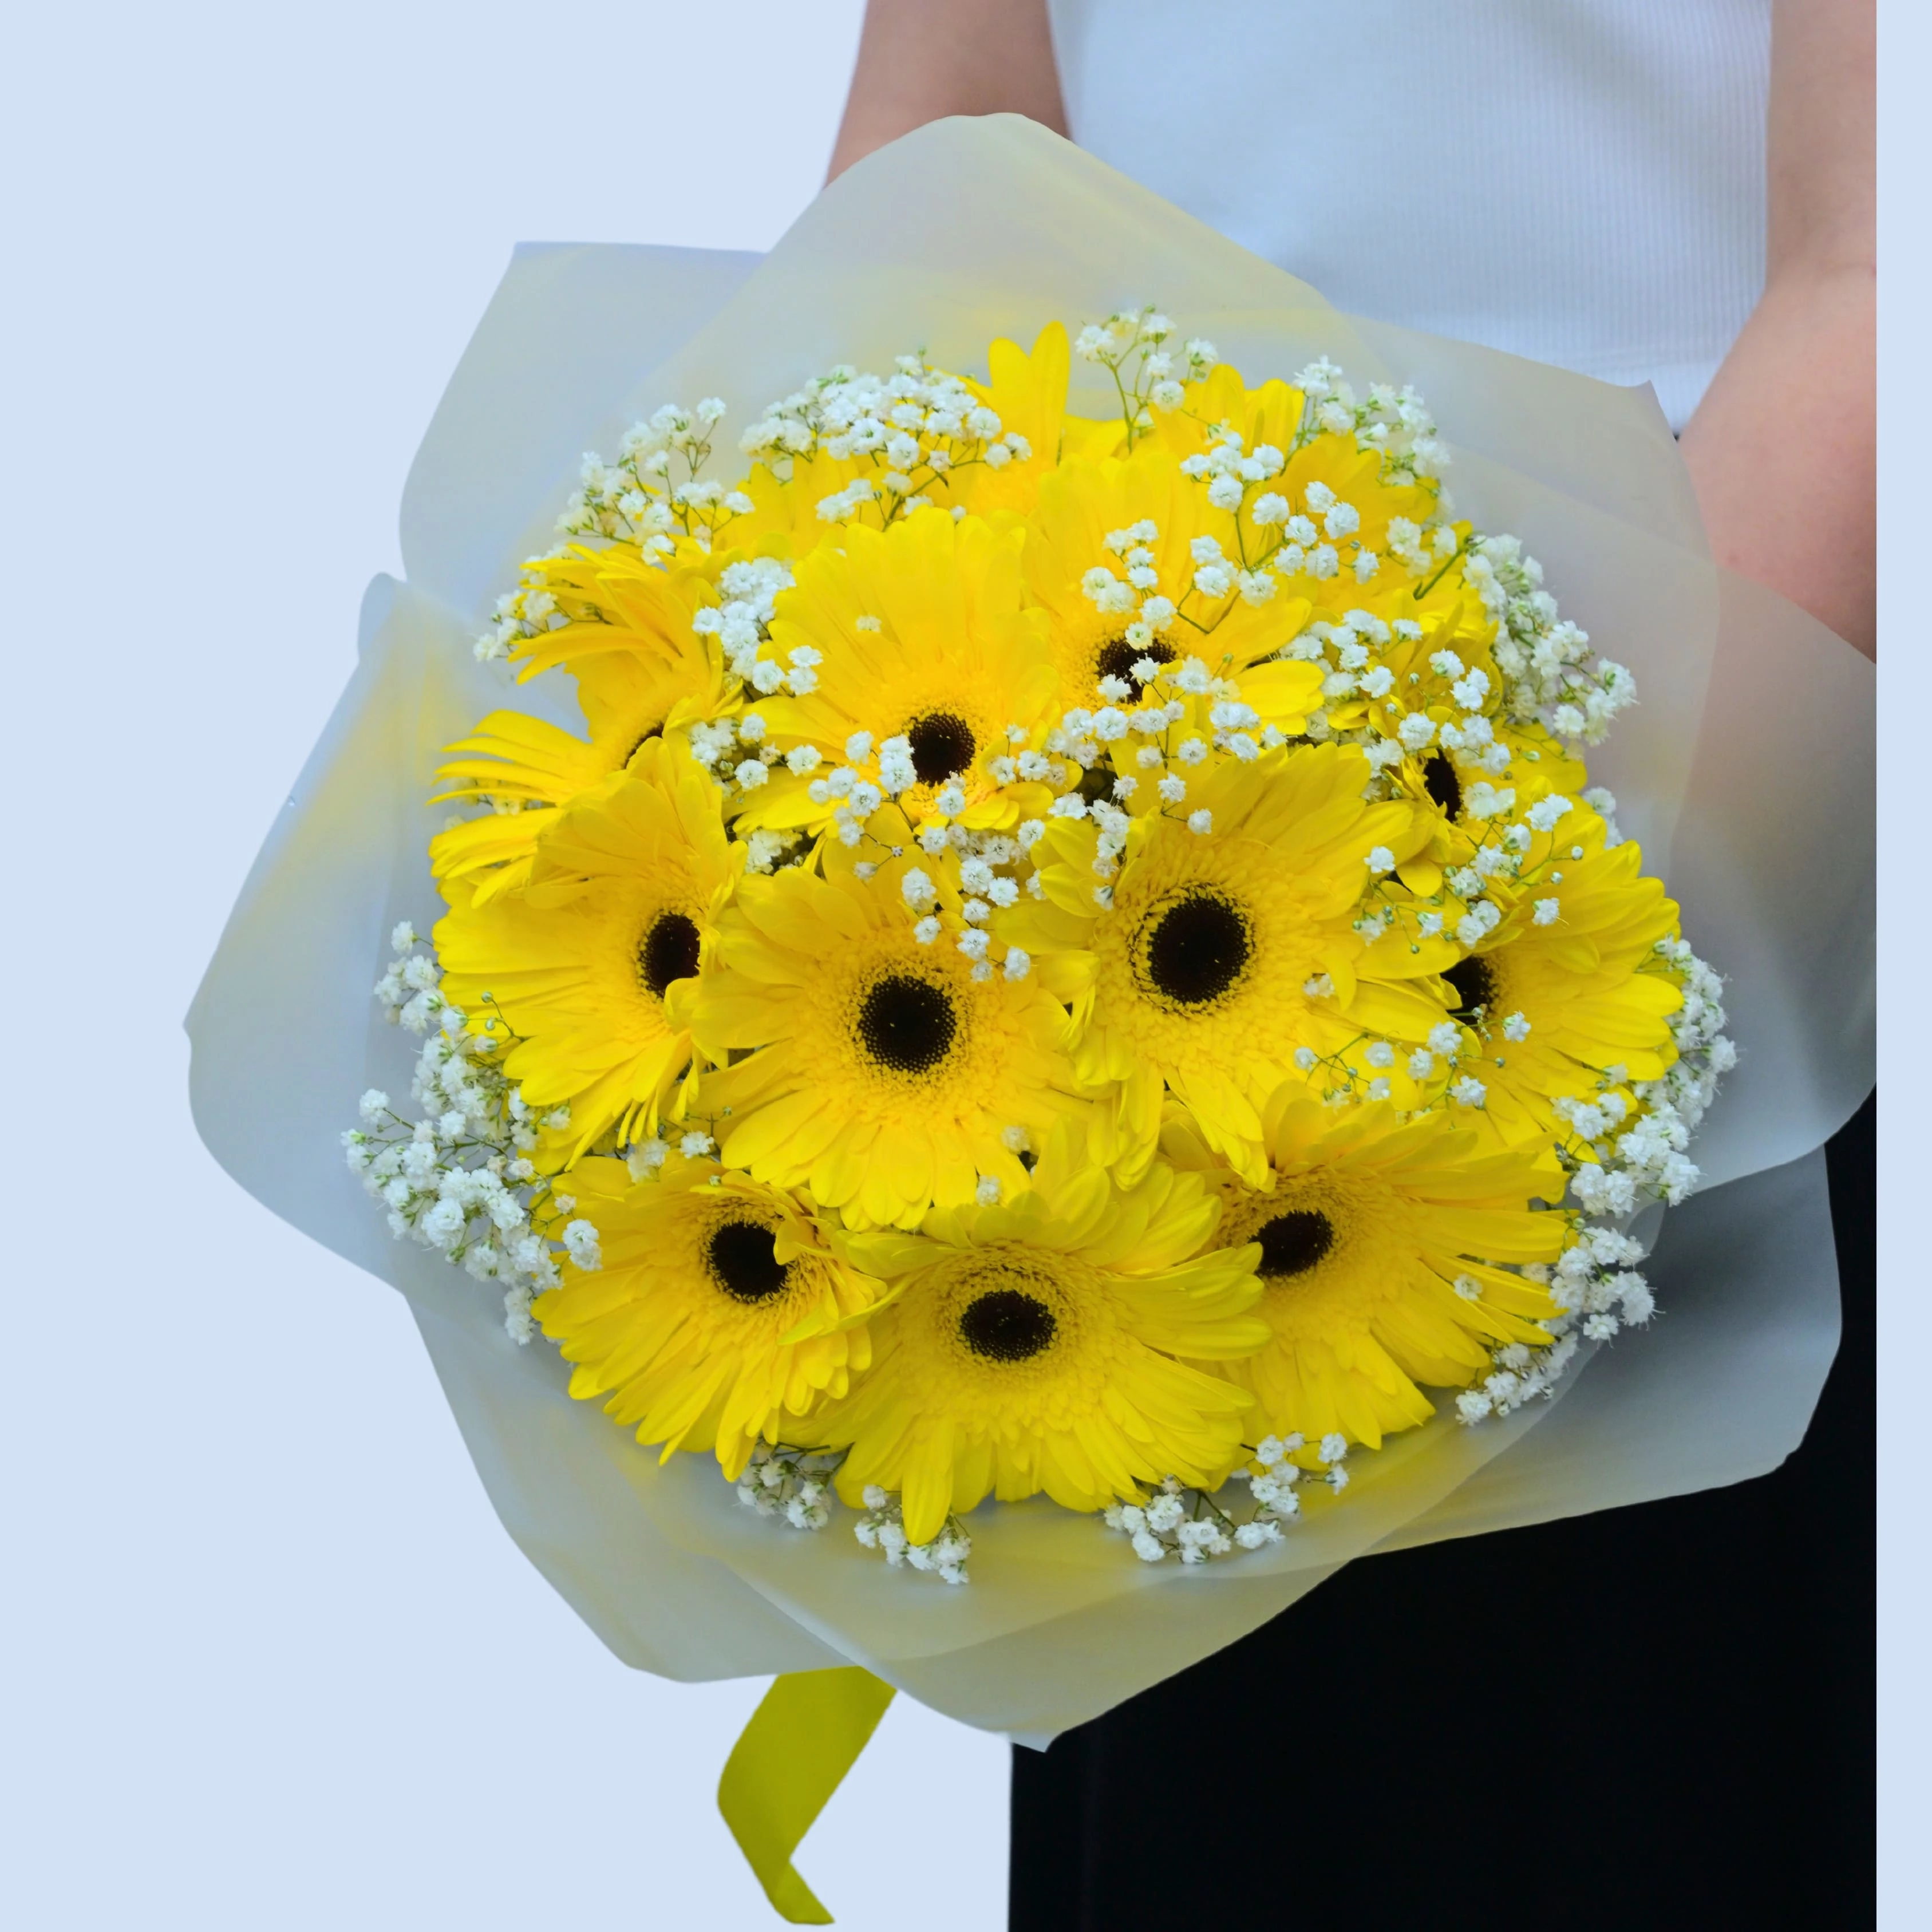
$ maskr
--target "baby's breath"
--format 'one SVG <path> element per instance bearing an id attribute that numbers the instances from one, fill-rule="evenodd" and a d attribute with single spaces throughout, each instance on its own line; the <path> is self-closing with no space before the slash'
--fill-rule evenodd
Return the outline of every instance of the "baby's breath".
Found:
<path id="1" fill-rule="evenodd" d="M 394 957 L 375 990 L 386 1017 L 425 1039 L 415 1068 L 411 1095 L 421 1114 L 412 1120 L 378 1089 L 364 1093 L 359 1106 L 364 1125 L 341 1136 L 348 1163 L 368 1192 L 386 1204 L 392 1232 L 436 1252 L 478 1280 L 503 1285 L 506 1330 L 521 1344 L 532 1338 L 530 1301 L 561 1280 L 556 1257 L 560 1250 L 586 1272 L 602 1264 L 596 1228 L 572 1214 L 574 1203 L 554 1178 L 538 1174 L 529 1156 L 538 1144 L 540 1126 L 566 1126 L 567 1111 L 536 1117 L 501 1070 L 500 1060 L 514 1042 L 499 1019 L 486 1016 L 479 1030 L 442 995 L 436 959 L 406 921 L 391 935 Z"/>
<path id="2" fill-rule="evenodd" d="M 1102 1514 L 1106 1527 L 1129 1536 L 1134 1552 L 1143 1562 L 1159 1563 L 1173 1556 L 1185 1565 L 1197 1566 L 1237 1551 L 1254 1551 L 1281 1540 L 1284 1527 L 1300 1516 L 1299 1486 L 1306 1472 L 1292 1459 L 1307 1447 L 1300 1433 L 1266 1437 L 1255 1448 L 1252 1462 L 1235 1471 L 1233 1480 L 1247 1484 L 1252 1507 L 1240 1519 L 1204 1490 L 1188 1487 L 1173 1476 L 1166 1477 L 1144 1502 L 1111 1504 Z M 1347 1439 L 1338 1433 L 1324 1437 L 1310 1454 L 1318 1466 L 1318 1479 L 1337 1496 L 1348 1484 Z"/>
<path id="3" fill-rule="evenodd" d="M 979 466 L 996 470 L 1032 460 L 1034 453 L 1024 435 L 1005 428 L 1000 418 L 960 378 L 932 367 L 921 352 L 898 356 L 891 376 L 883 378 L 842 364 L 766 409 L 740 440 L 742 452 L 763 463 L 782 483 L 792 480 L 798 460 L 822 455 L 861 466 L 859 476 L 817 503 L 818 515 L 827 524 L 872 523 L 881 528 L 931 502 L 929 493 L 962 472 Z"/>
<path id="4" fill-rule="evenodd" d="M 814 1532 L 825 1526 L 836 1503 L 830 1480 L 844 1458 L 841 1454 L 760 1443 L 755 1445 L 736 1486 L 739 1501 L 764 1517 L 782 1520 L 795 1528 Z"/>
<path id="5" fill-rule="evenodd" d="M 913 1544 L 906 1535 L 899 1499 L 876 1486 L 868 1486 L 863 1495 L 866 1510 L 854 1528 L 856 1540 L 867 1549 L 878 1550 L 892 1568 L 908 1566 L 915 1570 L 937 1574 L 946 1583 L 962 1586 L 970 1580 L 965 1566 L 972 1551 L 971 1539 L 958 1516 L 949 1514 L 939 1534 L 926 1544 Z"/>
<path id="6" fill-rule="evenodd" d="M 1076 356 L 1108 370 L 1116 392 L 1129 450 L 1154 425 L 1154 410 L 1170 411 L 1181 407 L 1185 393 L 1182 377 L 1197 382 L 1210 374 L 1220 358 L 1212 343 L 1201 337 L 1187 340 L 1179 362 L 1166 345 L 1173 334 L 1173 324 L 1166 315 L 1150 307 L 1139 310 L 1118 312 L 1101 324 L 1088 324 L 1080 331 L 1072 346 Z"/>

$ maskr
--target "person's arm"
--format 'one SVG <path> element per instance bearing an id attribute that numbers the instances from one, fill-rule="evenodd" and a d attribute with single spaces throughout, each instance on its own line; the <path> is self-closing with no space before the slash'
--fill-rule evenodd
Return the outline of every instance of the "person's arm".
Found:
<path id="1" fill-rule="evenodd" d="M 1721 564 L 1778 590 L 1870 656 L 1875 655 L 1874 538 L 1875 476 L 1875 52 L 1872 0 L 1776 0 L 1768 134 L 1767 283 L 1762 297 L 1682 438 L 1714 554 Z"/>
<path id="2" fill-rule="evenodd" d="M 971 6 L 925 0 L 868 0 L 855 71 L 828 174 L 833 178 L 875 149 L 931 121 L 952 116 L 1018 112 L 1064 135 L 1066 123 L 1044 0 L 977 0 Z"/>

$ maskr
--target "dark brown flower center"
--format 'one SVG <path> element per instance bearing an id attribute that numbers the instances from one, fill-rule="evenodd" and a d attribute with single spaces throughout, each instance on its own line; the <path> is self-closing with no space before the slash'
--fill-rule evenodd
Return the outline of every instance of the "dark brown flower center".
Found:
<path id="1" fill-rule="evenodd" d="M 935 786 L 970 770 L 977 746 L 973 731 L 964 719 L 952 712 L 937 712 L 914 722 L 905 732 L 916 778 L 922 783 Z"/>
<path id="2" fill-rule="evenodd" d="M 1079 796 L 1089 805 L 1113 799 L 1115 772 L 1111 766 L 1103 762 L 1087 769 L 1083 772 L 1077 789 Z"/>
<path id="3" fill-rule="evenodd" d="M 1329 1253 L 1334 1243 L 1333 1226 L 1326 1215 L 1314 1210 L 1292 1210 L 1274 1217 L 1259 1228 L 1254 1238 L 1261 1243 L 1262 1253 L 1258 1271 L 1267 1278 L 1293 1276 L 1312 1269 Z"/>
<path id="4" fill-rule="evenodd" d="M 636 953 L 639 978 L 652 995 L 662 998 L 672 982 L 696 975 L 699 965 L 701 939 L 694 922 L 682 914 L 668 911 L 659 914 L 645 934 Z"/>
<path id="5" fill-rule="evenodd" d="M 958 1019 L 952 1000 L 944 991 L 926 980 L 908 975 L 891 975 L 878 980 L 866 993 L 860 1004 L 856 1028 L 865 1051 L 878 1064 L 898 1072 L 914 1074 L 927 1072 L 943 1061 L 952 1048 L 958 1031 Z"/>
<path id="6" fill-rule="evenodd" d="M 1144 658 L 1163 665 L 1174 661 L 1174 652 L 1169 646 L 1157 639 L 1151 640 L 1143 648 L 1133 646 L 1123 638 L 1103 644 L 1096 657 L 1097 677 L 1114 677 L 1132 682 L 1132 665 Z"/>
<path id="7" fill-rule="evenodd" d="M 1247 916 L 1236 903 L 1213 892 L 1196 890 L 1157 910 L 1144 953 L 1147 976 L 1159 993 L 1184 1005 L 1203 1004 L 1216 999 L 1232 988 L 1242 978 L 1252 956 L 1252 930 Z"/>
<path id="8" fill-rule="evenodd" d="M 1494 969 L 1486 959 L 1472 956 L 1447 969 L 1442 976 L 1454 990 L 1458 1004 L 1454 1010 L 1454 1018 L 1466 1022 L 1472 1022 L 1479 1012 L 1492 1009 L 1496 1004 L 1497 982 Z"/>
<path id="9" fill-rule="evenodd" d="M 790 1268 L 776 1260 L 774 1231 L 752 1222 L 734 1220 L 719 1225 L 711 1234 L 706 1250 L 711 1273 L 723 1292 L 734 1300 L 748 1305 L 759 1304 L 782 1293 L 786 1285 Z"/>
<path id="10" fill-rule="evenodd" d="M 1460 776 L 1451 760 L 1438 754 L 1431 758 L 1424 768 L 1424 779 L 1425 790 L 1430 800 L 1450 818 L 1458 817 L 1462 808 L 1462 791 Z"/>
<path id="11" fill-rule="evenodd" d="M 638 736 L 626 755 L 623 764 L 627 767 L 646 743 L 662 736 L 662 720 L 652 724 Z"/>
<path id="12" fill-rule="evenodd" d="M 1052 1312 L 1036 1298 L 1015 1289 L 1003 1288 L 981 1294 L 967 1306 L 958 1318 L 958 1333 L 970 1350 L 985 1360 L 1003 1363 L 1020 1362 L 1040 1354 L 1052 1343 L 1058 1326 Z"/>

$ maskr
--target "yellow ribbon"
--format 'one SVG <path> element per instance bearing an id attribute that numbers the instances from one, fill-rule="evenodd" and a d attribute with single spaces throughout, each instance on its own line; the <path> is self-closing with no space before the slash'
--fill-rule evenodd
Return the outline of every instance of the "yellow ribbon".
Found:
<path id="1" fill-rule="evenodd" d="M 791 1855 L 863 1749 L 895 1694 L 894 1688 L 858 1666 L 780 1676 L 771 1686 L 734 1748 L 720 1778 L 717 1800 L 720 1812 L 776 1912 L 790 1924 L 827 1924 L 833 1919 L 791 1864 Z"/>

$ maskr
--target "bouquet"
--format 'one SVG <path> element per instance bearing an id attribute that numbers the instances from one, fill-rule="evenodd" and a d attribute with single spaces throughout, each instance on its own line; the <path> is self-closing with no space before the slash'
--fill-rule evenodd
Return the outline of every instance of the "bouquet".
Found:
<path id="1" fill-rule="evenodd" d="M 902 355 L 885 378 L 841 366 L 770 407 L 742 438 L 752 471 L 730 489 L 709 475 L 722 400 L 665 405 L 586 469 L 554 554 L 530 562 L 476 649 L 521 674 L 572 674 L 586 734 L 500 710 L 452 747 L 441 799 L 466 806 L 430 848 L 449 908 L 426 951 L 406 924 L 377 997 L 425 1046 L 407 1114 L 371 1090 L 347 1152 L 392 1226 L 505 1289 L 510 1332 L 560 1344 L 572 1383 L 651 1447 L 711 1453 L 748 1504 L 818 1528 L 836 1490 L 886 1558 L 964 1582 L 970 1511 L 1040 1493 L 1127 1532 L 1141 1558 L 1196 1562 L 1278 1538 L 1307 1472 L 1340 1490 L 1348 1450 L 1427 1420 L 1436 1387 L 1472 1422 L 1546 1392 L 1577 1348 L 1652 1314 L 1638 1246 L 1616 1222 L 1696 1181 L 1686 1147 L 1732 1053 L 1718 987 L 1581 756 L 1635 694 L 1628 670 L 1596 658 L 1515 538 L 1453 520 L 1434 424 L 1412 388 L 1357 390 L 1327 361 L 1256 385 L 1150 309 L 1081 328 L 1074 346 L 1118 388 L 1113 421 L 1069 416 L 1067 332 L 991 345 L 983 385 Z M 1253 1500 L 1238 1524 L 1214 1496 L 1239 1472 Z"/>
<path id="2" fill-rule="evenodd" d="M 382 1016 L 421 1040 L 408 1079 L 364 1091 L 346 1161 L 440 1309 L 499 1306 L 483 1466 L 518 1460 L 503 1388 L 604 1412 L 572 1442 L 602 1469 L 510 1478 L 526 1545 L 549 1550 L 616 1468 L 654 1527 L 620 1532 L 650 1561 L 587 1612 L 608 1636 L 655 1595 L 739 1602 L 754 1669 L 850 1661 L 998 1729 L 1046 1735 L 1238 1635 L 1350 1556 L 1426 1530 L 1605 1342 L 1653 1323 L 1656 1214 L 1698 1189 L 1705 1116 L 1738 1060 L 1720 975 L 1691 949 L 1657 855 L 1730 750 L 1699 747 L 1717 613 L 1678 497 L 1615 524 L 1481 451 L 1522 430 L 1512 386 L 1593 385 L 1483 358 L 1489 392 L 1430 346 L 1350 324 L 1258 263 L 1105 177 L 1141 286 L 1108 310 L 1006 304 L 1027 328 L 940 356 L 1000 290 L 984 269 L 917 286 L 877 268 L 880 214 L 922 194 L 1001 209 L 1000 170 L 1027 178 L 1034 236 L 1106 172 L 1023 123 L 928 129 L 842 183 L 843 239 L 802 228 L 754 278 L 851 270 L 836 300 L 728 302 L 640 418 L 592 455 L 460 666 L 442 612 L 418 654 L 436 674 L 378 708 L 413 735 L 350 760 L 435 807 L 388 814 L 385 900 L 412 880 L 375 994 Z M 1657 654 L 1671 728 L 1643 745 L 1628 830 L 1600 768 L 1652 691 L 1558 604 L 1569 586 L 1531 553 L 1550 535 L 1615 627 Z M 1787 1162 L 1863 1092 L 1857 1040 L 1820 1054 L 1809 1015 L 1745 1053 L 1830 1066 L 1781 1109 Z M 1754 940 L 1750 865 L 1724 838 L 1723 889 L 1688 901 L 1692 930 Z M 1823 804 L 1846 839 L 1815 866 L 1841 974 L 1855 806 Z M 1771 628 L 1853 718 L 1857 675 L 1780 609 Z M 740 1831 L 781 1910 L 816 1910 L 779 1843 Z M 1802 916 L 1774 944 L 1760 980 L 1790 989 L 1815 964 Z M 1257 1582 L 1182 1602 L 1143 1584 L 1209 1567 Z M 730 1778 L 770 1778 L 788 1720 L 781 1696 L 761 1754 L 748 1733 Z M 846 1672 L 854 1751 L 882 1707 L 874 1676 Z M 670 380 L 770 368 L 784 385 L 712 394 Z M 662 1657 L 620 1630 L 620 1654 L 698 1676 L 725 1659 Z M 1631 471 L 1630 413 L 1596 446 L 1619 486 Z M 1636 468 L 1676 483 L 1650 428 Z"/>

